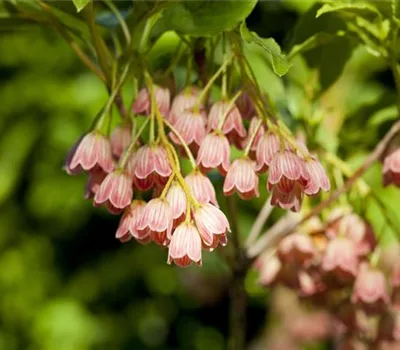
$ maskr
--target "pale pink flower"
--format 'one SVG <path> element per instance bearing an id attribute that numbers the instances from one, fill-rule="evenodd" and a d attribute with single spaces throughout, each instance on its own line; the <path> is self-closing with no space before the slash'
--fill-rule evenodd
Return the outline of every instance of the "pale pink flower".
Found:
<path id="1" fill-rule="evenodd" d="M 199 92 L 198 88 L 194 87 L 187 87 L 177 95 L 174 97 L 171 108 L 169 113 L 168 120 L 173 124 L 180 118 L 183 112 L 192 108 L 197 104 L 198 100 Z M 200 109 L 204 111 L 204 108 L 201 104 Z"/>
<path id="2" fill-rule="evenodd" d="M 256 151 L 259 143 L 261 139 L 265 132 L 265 128 L 263 124 L 262 125 L 258 127 L 260 119 L 256 116 L 252 118 L 251 118 L 247 135 L 245 139 L 243 140 L 241 148 L 245 149 L 248 145 L 248 143 L 252 141 L 252 145 L 250 147 L 250 152 L 249 154 L 252 159 L 254 159 L 256 155 Z M 256 131 L 256 133 L 253 140 L 253 136 Z M 257 126 L 258 128 L 257 133 L 256 130 Z"/>
<path id="3" fill-rule="evenodd" d="M 270 286 L 277 282 L 279 279 L 282 268 L 282 263 L 278 257 L 275 254 L 271 256 L 261 256 L 257 259 L 256 264 L 256 268 L 259 272 L 259 277 L 258 282 L 263 286 Z M 269 252 L 265 254 L 270 254 Z"/>
<path id="4" fill-rule="evenodd" d="M 244 199 L 244 200 L 253 198 L 254 196 L 259 197 L 259 192 L 258 187 L 259 181 L 258 177 L 255 171 L 255 162 L 247 158 L 237 158 L 231 165 L 226 176 L 223 187 L 223 191 L 226 196 L 230 196 L 235 192 L 237 192 L 240 198 Z"/>
<path id="5" fill-rule="evenodd" d="M 260 137 L 255 153 L 256 151 L 257 168 L 255 169 L 259 172 L 267 171 L 275 155 L 280 151 L 281 147 L 281 142 L 278 136 L 271 132 L 266 132 Z"/>
<path id="6" fill-rule="evenodd" d="M 116 234 L 116 238 L 120 240 L 127 241 L 132 237 L 136 239 L 140 243 L 144 244 L 148 243 L 151 239 L 150 235 L 148 230 L 139 231 L 138 226 L 144 207 L 145 209 L 146 202 L 139 200 L 134 200 L 131 205 L 125 208 L 124 213 L 120 221 Z"/>
<path id="7" fill-rule="evenodd" d="M 194 262 L 201 267 L 202 261 L 202 245 L 200 235 L 197 229 L 193 223 L 184 222 L 179 225 L 175 230 L 170 243 L 168 253 L 168 264 L 171 264 L 173 261 L 177 266 L 184 267 L 189 266 L 193 262 Z"/>
<path id="8" fill-rule="evenodd" d="M 222 126 L 222 131 L 228 138 L 232 142 L 239 148 L 243 145 L 241 143 L 246 134 L 246 130 L 244 127 L 241 115 L 239 110 L 234 103 L 233 105 L 228 113 Z M 208 117 L 207 131 L 217 130 L 226 112 L 229 105 L 229 101 L 218 101 L 212 105 Z"/>
<path id="9" fill-rule="evenodd" d="M 119 214 L 126 207 L 130 204 L 132 199 L 133 193 L 132 184 L 130 179 L 127 173 L 118 169 L 108 174 L 103 181 L 100 186 L 94 197 L 94 201 L 96 205 L 106 204 L 109 211 L 114 214 Z"/>
<path id="10" fill-rule="evenodd" d="M 241 114 L 244 119 L 249 119 L 255 115 L 256 111 L 253 102 L 250 97 L 248 93 L 244 90 L 240 95 L 236 101 L 236 104 Z"/>
<path id="11" fill-rule="evenodd" d="M 310 262 L 315 257 L 317 252 L 313 242 L 310 236 L 306 234 L 294 233 L 282 239 L 278 246 L 278 255 L 281 260 L 286 263 L 300 265 L 306 264 Z"/>
<path id="12" fill-rule="evenodd" d="M 359 262 L 357 255 L 356 248 L 354 242 L 348 238 L 344 237 L 337 237 L 328 242 L 325 254 L 322 260 L 322 269 L 326 272 L 332 273 L 339 281 L 345 283 L 353 280 L 356 275 L 357 275 Z"/>
<path id="13" fill-rule="evenodd" d="M 110 141 L 112 153 L 116 158 L 120 157 L 124 151 L 129 146 L 131 141 L 131 137 L 132 127 L 130 123 L 125 123 L 120 125 L 119 125 L 115 128 L 111 134 L 110 139 Z"/>
<path id="14" fill-rule="evenodd" d="M 137 188 L 143 191 L 147 190 L 153 187 L 154 183 L 165 184 L 172 172 L 171 166 L 168 160 L 167 152 L 163 146 L 152 144 L 154 145 L 145 145 L 138 150 L 135 157 L 133 168 L 133 182 Z"/>
<path id="15" fill-rule="evenodd" d="M 108 140 L 103 134 L 98 131 L 94 130 L 84 136 L 79 143 L 80 144 L 74 146 L 68 157 L 70 160 L 65 167 L 68 174 L 75 174 L 82 170 L 90 171 L 97 166 L 99 167 L 108 173 L 112 171 L 114 167 L 114 165 L 112 157 L 110 144 Z"/>
<path id="16" fill-rule="evenodd" d="M 210 252 L 217 248 L 220 244 L 223 248 L 224 247 L 227 245 L 228 241 L 227 234 L 220 234 L 216 235 L 213 235 L 213 240 L 211 244 L 212 245 L 207 245 L 202 239 L 202 245 L 204 249 L 210 251 Z"/>
<path id="17" fill-rule="evenodd" d="M 385 157 L 383 165 L 383 180 L 384 186 L 389 186 L 387 185 L 393 184 L 397 186 L 400 186 L 400 147 L 393 152 L 387 156 Z"/>
<path id="18" fill-rule="evenodd" d="M 272 206 L 277 206 L 284 209 L 289 210 L 289 209 L 295 212 L 301 211 L 300 210 L 303 197 L 303 188 L 298 182 L 293 180 L 289 180 L 283 177 L 280 182 L 272 187 L 271 203 Z"/>
<path id="19" fill-rule="evenodd" d="M 309 181 L 307 185 L 304 190 L 304 193 L 310 196 L 317 195 L 321 190 L 326 192 L 330 190 L 330 182 L 322 165 L 317 159 L 313 158 L 305 161 L 305 166 L 310 176 Z"/>
<path id="20" fill-rule="evenodd" d="M 92 199 L 95 195 L 100 187 L 101 184 L 107 175 L 108 174 L 101 169 L 102 168 L 96 167 L 95 168 L 91 170 L 88 174 L 88 178 L 86 183 L 85 190 L 84 198 L 87 199 Z"/>
<path id="21" fill-rule="evenodd" d="M 195 199 L 201 203 L 205 204 L 210 203 L 218 207 L 215 190 L 209 178 L 198 171 L 194 171 L 186 176 L 185 180 L 189 187 Z"/>
<path id="22" fill-rule="evenodd" d="M 187 200 L 186 195 L 181 185 L 176 181 L 174 181 L 171 186 L 168 190 L 165 198 L 171 207 L 173 220 L 174 220 L 174 224 L 180 223 L 185 217 L 187 206 Z"/>
<path id="23" fill-rule="evenodd" d="M 154 84 L 153 88 L 153 92 L 155 96 L 155 101 L 158 108 L 162 116 L 167 117 L 169 113 L 170 103 L 170 93 L 169 89 L 160 87 Z M 151 111 L 151 99 L 147 88 L 143 88 L 139 91 L 132 108 L 133 113 L 138 114 L 142 114 L 149 115 Z"/>
<path id="24" fill-rule="evenodd" d="M 65 170 L 68 175 L 76 175 L 80 174 L 83 170 L 79 165 L 75 169 L 71 169 L 70 166 L 71 161 L 76 151 L 82 140 L 85 135 L 82 135 L 74 144 L 70 149 L 68 152 L 64 162 L 63 169 L 64 170 Z"/>
<path id="25" fill-rule="evenodd" d="M 227 233 L 230 229 L 229 223 L 224 213 L 218 208 L 211 204 L 203 204 L 194 210 L 194 220 L 197 227 L 201 236 L 203 242 L 208 246 L 212 245 L 214 241 L 214 235 L 223 235 Z"/>
<path id="26" fill-rule="evenodd" d="M 201 144 L 206 134 L 205 120 L 204 116 L 201 112 L 194 109 L 189 109 L 184 111 L 183 111 L 177 119 L 174 125 L 175 129 L 179 134 L 185 142 L 193 151 L 197 151 Z M 173 142 L 178 145 L 182 145 L 179 139 L 172 130 L 169 134 Z"/>
<path id="27" fill-rule="evenodd" d="M 313 269 L 309 271 L 302 269 L 298 271 L 299 295 L 305 297 L 303 296 L 309 297 L 325 291 L 327 290 L 327 287 L 323 280 L 323 277 L 319 269 Z"/>
<path id="28" fill-rule="evenodd" d="M 375 268 L 370 267 L 368 263 L 362 263 L 353 288 L 353 293 L 351 299 L 353 303 L 363 307 L 366 311 L 374 313 L 382 311 L 383 307 L 390 302 L 390 299 L 387 291 L 386 280 L 383 272 Z"/>
<path id="29" fill-rule="evenodd" d="M 143 211 L 136 229 L 140 232 L 149 232 L 154 242 L 160 245 L 167 245 L 171 238 L 173 223 L 173 219 L 171 207 L 165 199 L 155 198 L 148 202 Z"/>
<path id="30" fill-rule="evenodd" d="M 226 175 L 229 167 L 230 159 L 230 146 L 229 142 L 225 136 L 221 133 L 217 132 L 213 132 L 205 137 L 201 145 L 197 155 L 197 164 L 200 166 L 201 170 L 206 172 L 216 168 L 218 168 L 222 175 Z"/>
<path id="31" fill-rule="evenodd" d="M 364 256 L 370 253 L 375 248 L 377 243 L 375 235 L 372 226 L 364 220 L 355 214 L 347 214 L 342 217 L 338 222 L 338 233 L 344 236 L 348 237 L 355 243 L 358 256 Z"/>
<path id="32" fill-rule="evenodd" d="M 287 150 L 281 153 L 277 153 L 274 157 L 270 165 L 267 187 L 272 193 L 271 204 L 276 205 L 285 209 L 289 209 L 299 212 L 303 195 L 304 189 L 307 185 L 309 181 L 309 174 L 304 164 L 304 161 L 292 152 Z"/>

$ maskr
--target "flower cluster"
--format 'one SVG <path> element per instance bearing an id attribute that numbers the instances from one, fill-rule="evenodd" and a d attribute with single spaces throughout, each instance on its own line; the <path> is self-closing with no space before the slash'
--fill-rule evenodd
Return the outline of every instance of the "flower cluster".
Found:
<path id="1" fill-rule="evenodd" d="M 355 214 L 335 212 L 325 227 L 316 219 L 300 230 L 284 238 L 279 244 L 275 253 L 259 257 L 255 264 L 260 274 L 259 281 L 263 286 L 283 285 L 295 291 L 301 299 L 310 301 L 325 310 L 329 310 L 333 320 L 332 333 L 343 340 L 342 348 L 356 344 L 372 346 L 377 349 L 384 344 L 400 341 L 400 259 L 396 257 L 396 263 L 384 268 L 378 264 L 379 251 L 374 233 L 370 225 Z"/>
<path id="2" fill-rule="evenodd" d="M 296 142 L 287 130 L 257 113 L 251 100 L 245 92 L 240 92 L 232 99 L 222 97 L 208 106 L 203 103 L 208 91 L 190 85 L 171 99 L 169 89 L 153 84 L 148 78 L 148 85 L 139 91 L 131 109 L 133 117 L 118 125 L 108 137 L 102 130 L 101 123 L 79 140 L 69 153 L 65 166 L 67 173 L 73 175 L 85 171 L 88 175 L 85 198 L 94 200 L 94 206 L 105 206 L 111 214 L 123 214 L 116 236 L 120 241 L 125 242 L 133 238 L 142 243 L 152 242 L 169 248 L 168 263 L 174 262 L 180 266 L 188 266 L 192 261 L 200 265 L 202 260 L 202 249 L 210 250 L 227 243 L 228 220 L 219 208 L 214 187 L 206 174 L 216 168 L 224 179 L 223 192 L 226 197 L 236 193 L 244 200 L 259 196 L 259 174 L 268 171 L 267 189 L 271 192 L 271 204 L 298 212 L 304 195 L 313 196 L 330 188 L 329 180 L 320 162 L 310 154 L 305 146 Z M 188 157 L 192 164 L 192 171 L 186 175 L 181 172 L 180 162 L 183 157 Z M 242 152 L 236 159 L 231 159 L 232 146 Z M 140 114 L 146 121 L 138 131 L 137 118 Z M 148 130 L 149 138 L 142 137 Z M 142 198 L 149 198 L 147 202 Z"/>

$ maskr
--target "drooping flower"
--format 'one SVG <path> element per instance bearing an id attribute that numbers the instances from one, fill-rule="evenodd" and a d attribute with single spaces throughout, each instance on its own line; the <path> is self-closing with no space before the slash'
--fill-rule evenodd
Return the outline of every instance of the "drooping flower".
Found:
<path id="1" fill-rule="evenodd" d="M 312 240 L 310 236 L 305 234 L 299 233 L 294 233 L 287 236 L 279 243 L 277 252 L 279 257 L 283 262 L 291 264 L 302 265 L 309 263 L 315 256 L 317 252 Z"/>
<path id="2" fill-rule="evenodd" d="M 263 286 L 267 287 L 272 285 L 277 282 L 278 282 L 282 268 L 282 263 L 279 258 L 275 254 L 270 256 L 270 253 L 265 253 L 265 256 L 263 255 L 258 258 L 255 264 L 256 269 L 259 271 L 259 283 Z"/>
<path id="3" fill-rule="evenodd" d="M 322 190 L 326 192 L 330 190 L 330 182 L 322 165 L 317 159 L 313 158 L 305 161 L 305 166 L 309 174 L 309 181 L 307 185 L 304 190 L 304 193 L 310 196 L 316 195 Z"/>
<path id="4" fill-rule="evenodd" d="M 248 119 L 252 118 L 255 114 L 255 108 L 253 102 L 250 97 L 248 93 L 245 91 L 243 91 L 238 98 L 236 102 L 236 104 L 241 114 L 244 119 Z"/>
<path id="5" fill-rule="evenodd" d="M 225 115 L 230 103 L 227 101 L 218 101 L 212 105 L 209 113 L 208 118 L 207 130 L 210 131 L 214 130 L 218 130 L 220 123 L 222 123 L 224 116 L 225 118 L 222 127 L 222 132 L 227 136 L 230 141 L 240 148 L 242 145 L 242 141 L 246 135 L 246 130 L 244 127 L 241 115 L 239 110 L 234 103 L 225 117 Z"/>
<path id="6" fill-rule="evenodd" d="M 176 130 L 185 142 L 192 150 L 192 151 L 196 152 L 200 146 L 206 134 L 205 118 L 201 111 L 193 109 L 188 109 L 182 112 L 175 122 L 174 126 Z M 178 145 L 181 145 L 181 142 L 175 133 L 172 130 L 169 135 L 173 142 Z"/>
<path id="7" fill-rule="evenodd" d="M 132 184 L 128 174 L 120 169 L 117 169 L 107 175 L 101 184 L 99 188 L 94 197 L 94 203 L 97 205 L 106 204 L 109 211 L 113 214 L 117 214 L 121 213 L 124 208 L 128 206 L 131 202 L 133 194 Z"/>
<path id="8" fill-rule="evenodd" d="M 131 139 L 131 134 L 132 130 L 131 129 L 132 127 L 130 123 L 125 123 L 116 127 L 111 134 L 110 139 L 110 141 L 112 153 L 116 158 L 119 158 L 122 154 L 125 149 L 130 145 Z"/>
<path id="9" fill-rule="evenodd" d="M 256 154 L 257 166 L 256 170 L 259 172 L 264 172 L 268 169 L 274 157 L 279 151 L 281 147 L 281 142 L 278 136 L 271 132 L 265 132 L 259 140 L 256 150 Z"/>
<path id="10" fill-rule="evenodd" d="M 186 195 L 181 185 L 176 181 L 174 181 L 168 191 L 165 197 L 170 206 L 172 211 L 172 215 L 175 225 L 181 222 L 185 217 L 187 206 L 187 200 Z"/>
<path id="11" fill-rule="evenodd" d="M 156 104 L 162 116 L 167 117 L 169 113 L 170 103 L 170 93 L 169 89 L 160 87 L 161 86 L 153 85 L 153 91 L 154 95 Z M 132 108 L 133 113 L 138 114 L 142 114 L 149 115 L 151 111 L 151 99 L 147 88 L 143 88 L 139 91 Z"/>
<path id="12" fill-rule="evenodd" d="M 231 165 L 229 169 L 224 182 L 223 191 L 226 196 L 230 196 L 235 192 L 237 192 L 240 198 L 244 199 L 244 200 L 253 198 L 254 196 L 259 197 L 259 191 L 258 187 L 259 181 L 258 177 L 255 171 L 255 162 L 250 159 L 246 157 L 235 159 Z"/>
<path id="13" fill-rule="evenodd" d="M 211 204 L 203 204 L 195 210 L 193 217 L 202 239 L 206 246 L 211 246 L 214 242 L 214 235 L 225 235 L 230 229 L 229 223 L 226 217 L 222 211 L 218 208 Z"/>
<path id="14" fill-rule="evenodd" d="M 268 182 L 267 184 L 268 190 L 272 191 L 271 204 L 286 209 L 290 209 L 296 212 L 300 210 L 304 189 L 307 185 L 309 181 L 309 174 L 304 164 L 304 161 L 291 151 L 287 150 L 281 153 L 277 153 L 274 157 L 270 165 L 269 170 Z"/>
<path id="15" fill-rule="evenodd" d="M 400 186 L 400 147 L 393 152 L 387 156 L 385 157 L 383 165 L 383 182 L 384 186 L 389 186 L 387 185 L 393 184 L 397 186 Z"/>
<path id="16" fill-rule="evenodd" d="M 92 199 L 95 195 L 100 187 L 101 184 L 107 175 L 108 174 L 101 169 L 102 168 L 96 167 L 95 168 L 91 170 L 88 174 L 88 179 L 86 183 L 85 190 L 84 198 L 87 199 Z"/>
<path id="17" fill-rule="evenodd" d="M 189 187 L 195 199 L 201 203 L 205 204 L 210 203 L 218 207 L 215 190 L 209 178 L 201 173 L 200 171 L 195 171 L 185 176 L 185 180 Z"/>
<path id="18" fill-rule="evenodd" d="M 265 126 L 262 124 L 259 126 L 260 119 L 256 116 L 254 116 L 250 121 L 248 132 L 246 137 L 243 141 L 242 143 L 242 147 L 243 149 L 247 147 L 249 142 L 252 142 L 249 154 L 252 159 L 255 159 L 256 153 L 257 148 L 260 141 L 265 132 Z M 255 135 L 253 134 L 256 133 Z"/>
<path id="19" fill-rule="evenodd" d="M 148 202 L 143 211 L 138 224 L 137 229 L 139 233 L 148 232 L 154 242 L 160 245 L 168 245 L 171 238 L 173 224 L 173 220 L 172 211 L 171 207 L 165 199 L 155 198 Z"/>
<path id="20" fill-rule="evenodd" d="M 124 209 L 124 213 L 120 221 L 116 234 L 116 238 L 120 240 L 127 241 L 132 237 L 136 239 L 140 243 L 144 244 L 148 243 L 151 239 L 150 235 L 148 230 L 138 231 L 138 224 L 140 220 L 144 207 L 145 209 L 146 202 L 139 200 L 134 200 L 131 205 Z"/>
<path id="21" fill-rule="evenodd" d="M 355 243 L 358 256 L 365 256 L 374 250 L 377 243 L 375 235 L 372 227 L 369 223 L 362 219 L 357 215 L 353 213 L 343 216 L 338 222 L 338 233 L 344 236 L 348 237 Z"/>
<path id="22" fill-rule="evenodd" d="M 133 181 L 136 187 L 141 190 L 144 191 L 152 188 L 155 182 L 164 186 L 172 172 L 171 166 L 168 160 L 167 151 L 161 145 L 153 144 L 150 145 L 145 145 L 138 150 L 135 156 L 133 168 Z"/>
<path id="23" fill-rule="evenodd" d="M 383 272 L 376 268 L 372 268 L 367 262 L 362 263 L 354 285 L 352 297 L 351 299 L 353 303 L 363 307 L 367 312 L 374 313 L 382 311 L 384 306 L 389 303 L 390 299 L 387 291 L 386 280 Z"/>
<path id="24" fill-rule="evenodd" d="M 173 124 L 181 117 L 182 113 L 194 107 L 198 101 L 199 89 L 195 87 L 191 86 L 186 88 L 174 97 L 168 118 L 169 122 Z M 201 104 L 200 108 L 201 112 L 204 108 Z"/>
<path id="25" fill-rule="evenodd" d="M 184 267 L 189 266 L 193 262 L 194 262 L 201 267 L 202 261 L 202 247 L 201 240 L 199 232 L 194 224 L 192 223 L 183 222 L 176 228 L 170 242 L 168 253 L 168 264 L 171 264 L 173 261 L 177 266 Z"/>
<path id="26" fill-rule="evenodd" d="M 202 142 L 199 150 L 197 156 L 197 163 L 203 171 L 207 172 L 213 169 L 218 168 L 222 175 L 226 175 L 229 167 L 230 157 L 230 146 L 229 142 L 225 136 L 221 133 L 217 132 L 212 132 L 206 136 Z"/>
<path id="27" fill-rule="evenodd" d="M 346 283 L 352 281 L 358 273 L 358 267 L 359 263 L 358 259 L 355 245 L 353 241 L 348 238 L 344 237 L 337 237 L 328 242 L 325 254 L 322 260 L 322 269 L 326 272 L 332 273 L 340 282 Z"/>
<path id="28" fill-rule="evenodd" d="M 98 131 L 94 130 L 84 136 L 78 144 L 74 146 L 68 157 L 66 166 L 65 167 L 68 174 L 74 174 L 78 173 L 82 170 L 89 171 L 95 168 L 96 166 L 101 168 L 104 171 L 108 173 L 112 171 L 114 167 L 114 165 L 112 157 L 110 144 L 108 140 L 103 134 Z"/>

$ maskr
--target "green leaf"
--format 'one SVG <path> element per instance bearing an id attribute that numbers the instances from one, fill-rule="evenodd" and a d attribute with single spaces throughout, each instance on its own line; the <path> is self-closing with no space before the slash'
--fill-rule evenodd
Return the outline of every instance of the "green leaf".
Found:
<path id="1" fill-rule="evenodd" d="M 277 75 L 282 76 L 286 74 L 291 67 L 291 63 L 287 59 L 285 55 L 281 53 L 280 47 L 273 38 L 267 38 L 267 39 L 259 37 L 258 34 L 252 31 L 249 31 L 244 21 L 240 28 L 241 33 L 243 40 L 249 44 L 254 43 L 259 46 L 266 51 L 268 60 L 272 67 L 274 71 Z"/>
<path id="2" fill-rule="evenodd" d="M 347 12 L 353 14 L 368 16 L 368 15 L 381 18 L 382 16 L 376 7 L 370 4 L 366 3 L 348 3 L 339 2 L 335 3 L 331 3 L 323 5 L 316 13 L 316 19 L 322 15 L 327 13 L 340 11 L 343 12 Z"/>
<path id="3" fill-rule="evenodd" d="M 291 43 L 291 50 L 297 50 L 304 45 L 303 53 L 308 66 L 317 70 L 320 77 L 320 92 L 326 90 L 340 75 L 347 60 L 350 56 L 354 46 L 353 42 L 346 36 L 340 36 L 346 29 L 346 23 L 338 16 L 328 13 L 322 18 L 316 18 L 316 14 L 320 7 L 317 3 L 311 9 L 301 16 L 295 27 Z M 331 40 L 327 41 L 324 45 L 315 45 L 322 41 L 327 40 L 328 36 L 331 36 Z M 312 36 L 317 36 L 313 40 Z"/>
<path id="4" fill-rule="evenodd" d="M 393 120 L 397 118 L 398 118 L 398 114 L 396 105 L 392 105 L 381 109 L 372 115 L 369 120 L 368 123 L 369 126 L 377 126 L 387 121 Z"/>
<path id="5" fill-rule="evenodd" d="M 178 2 L 167 8 L 163 13 L 163 20 L 165 21 L 167 28 L 172 29 L 180 33 L 198 37 L 199 36 L 210 36 L 217 35 L 224 31 L 231 30 L 237 26 L 241 22 L 252 12 L 258 0 L 252 0 L 240 1 L 232 0 L 218 1 L 212 0 L 196 1 Z"/>
<path id="6" fill-rule="evenodd" d="M 333 35 L 324 32 L 320 32 L 310 37 L 303 42 L 299 44 L 293 46 L 289 54 L 288 55 L 289 58 L 292 58 L 299 53 L 307 51 L 317 47 L 317 46 L 325 44 L 329 42 L 333 39 Z"/>
<path id="7" fill-rule="evenodd" d="M 77 12 L 79 12 L 83 10 L 87 5 L 90 1 L 91 0 L 73 0 L 73 2 L 77 10 Z"/>

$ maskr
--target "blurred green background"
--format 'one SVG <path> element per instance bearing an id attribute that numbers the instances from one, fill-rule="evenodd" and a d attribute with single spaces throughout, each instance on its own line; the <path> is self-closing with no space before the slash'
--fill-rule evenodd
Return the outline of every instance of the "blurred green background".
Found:
<path id="1" fill-rule="evenodd" d="M 102 209 L 93 209 L 92 203 L 83 199 L 84 176 L 69 177 L 62 170 L 64 157 L 75 140 L 90 127 L 90 123 L 107 97 L 104 87 L 96 77 L 85 69 L 66 44 L 52 30 L 30 26 L 13 31 L 2 31 L 0 37 L 0 344 L 0 349 L 84 350 L 91 349 L 225 349 L 227 340 L 229 270 L 219 252 L 204 253 L 203 267 L 177 268 L 166 264 L 167 250 L 154 245 L 142 246 L 134 242 L 122 244 L 113 237 L 119 221 Z M 341 102 L 339 124 L 345 124 L 347 132 L 338 127 L 336 135 L 326 134 L 326 129 L 317 129 L 322 140 L 357 164 L 367 149 L 373 146 L 390 124 L 394 95 L 390 72 L 360 49 L 346 68 L 351 73 L 338 90 L 345 86 L 349 87 L 347 96 L 330 96 L 330 103 Z M 260 2 L 248 20 L 248 25 L 265 37 L 273 36 L 283 47 L 303 8 L 302 2 Z M 313 116 L 304 116 L 302 96 L 295 83 L 302 73 L 300 62 L 285 84 L 254 58 L 253 63 L 263 87 L 281 104 L 281 112 L 291 122 L 301 122 Z M 268 311 L 267 293 L 257 286 L 255 272 L 251 271 L 246 281 L 246 288 L 250 296 L 247 339 L 252 339 L 263 332 Z M 264 188 L 261 199 L 241 204 L 239 222 L 243 234 L 247 234 L 256 213 L 267 197 Z M 370 131 L 361 130 L 366 117 L 385 108 L 390 111 L 376 115 Z M 379 165 L 366 178 L 373 186 L 380 186 Z M 379 207 L 370 209 L 370 216 L 379 220 L 382 216 Z M 221 179 L 215 178 L 216 187 L 221 186 Z M 375 225 L 387 229 L 383 221 Z M 391 198 L 398 198 L 391 188 Z"/>

